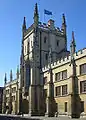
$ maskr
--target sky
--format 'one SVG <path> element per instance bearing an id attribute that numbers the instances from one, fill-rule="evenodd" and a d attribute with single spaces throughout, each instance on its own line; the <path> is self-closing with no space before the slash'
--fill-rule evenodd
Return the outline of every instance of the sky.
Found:
<path id="1" fill-rule="evenodd" d="M 53 15 L 52 14 L 52 19 L 55 20 L 55 26 L 57 27 L 61 27 L 62 21 L 62 14 L 64 13 L 66 18 L 67 28 L 67 39 L 68 51 L 70 48 L 71 35 L 72 31 L 74 31 L 76 43 L 76 51 L 77 51 L 86 47 L 86 6 L 86 0 L 0 0 L 0 86 L 4 86 L 4 74 L 7 73 L 7 76 L 8 82 L 11 68 L 13 72 L 13 79 L 15 79 L 16 75 L 16 71 L 17 67 L 20 63 L 21 44 L 22 36 L 22 25 L 24 16 L 26 17 L 27 27 L 28 28 L 33 22 L 34 7 L 36 2 L 38 3 L 39 16 L 39 20 L 44 23 L 44 22 L 48 23 L 47 22 L 51 17 L 46 15 L 44 18 L 44 9 L 51 11 Z"/>

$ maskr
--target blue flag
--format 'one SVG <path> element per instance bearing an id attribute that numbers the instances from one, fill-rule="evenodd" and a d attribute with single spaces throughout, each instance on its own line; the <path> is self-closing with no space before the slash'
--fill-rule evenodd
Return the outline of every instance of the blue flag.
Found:
<path id="1" fill-rule="evenodd" d="M 44 9 L 44 14 L 51 15 L 52 15 L 52 12 L 49 11 Z"/>

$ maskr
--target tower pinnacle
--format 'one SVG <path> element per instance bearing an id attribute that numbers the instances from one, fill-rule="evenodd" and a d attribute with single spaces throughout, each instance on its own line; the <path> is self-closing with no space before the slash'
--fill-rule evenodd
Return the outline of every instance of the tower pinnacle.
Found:
<path id="1" fill-rule="evenodd" d="M 12 69 L 10 72 L 10 81 L 12 81 L 12 76 L 13 78 L 12 73 Z"/>
<path id="2" fill-rule="evenodd" d="M 64 13 L 62 16 L 62 25 L 61 29 L 66 36 L 66 21 Z"/>
<path id="3" fill-rule="evenodd" d="M 38 10 L 37 3 L 35 4 L 34 17 L 34 23 L 36 27 L 38 24 L 39 19 Z"/>
<path id="4" fill-rule="evenodd" d="M 16 72 L 17 76 L 17 80 L 19 77 L 19 66 L 17 66 L 17 74 Z"/>
<path id="5" fill-rule="evenodd" d="M 70 46 L 71 50 L 71 54 L 74 54 L 76 50 L 76 47 L 74 35 L 74 31 L 72 31 L 72 38 Z"/>
<path id="6" fill-rule="evenodd" d="M 5 72 L 4 84 L 8 83 L 7 82 L 7 76 Z"/>
<path id="7" fill-rule="evenodd" d="M 63 12 L 62 19 L 62 24 L 65 24 L 66 26 L 66 22 L 64 13 Z"/>
<path id="8" fill-rule="evenodd" d="M 63 13 L 62 18 L 62 24 L 61 29 L 64 35 L 65 39 L 65 50 L 67 50 L 67 41 L 66 28 L 66 24 L 65 15 Z"/>
<path id="9" fill-rule="evenodd" d="M 23 31 L 26 30 L 26 22 L 25 17 L 24 17 L 22 29 Z"/>

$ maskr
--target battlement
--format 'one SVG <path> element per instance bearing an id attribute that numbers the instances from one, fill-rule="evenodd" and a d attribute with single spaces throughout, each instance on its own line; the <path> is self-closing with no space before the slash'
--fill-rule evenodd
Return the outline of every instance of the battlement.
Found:
<path id="1" fill-rule="evenodd" d="M 71 60 L 71 55 L 69 53 L 69 56 L 65 56 L 65 57 L 58 60 L 52 63 L 51 62 L 51 67 L 52 69 L 59 66 L 63 65 L 70 62 Z M 80 50 L 75 53 L 74 56 L 75 60 L 76 60 L 85 56 L 86 56 L 86 48 L 84 48 Z M 49 70 L 49 63 L 46 67 L 45 65 L 43 69 L 42 67 L 42 71 L 45 72 L 48 70 Z"/>
<path id="2" fill-rule="evenodd" d="M 50 29 L 49 25 L 45 23 L 41 24 L 43 23 L 39 22 L 39 28 L 45 29 L 48 30 Z M 54 27 L 55 32 L 62 34 L 61 33 L 63 34 L 63 31 L 58 27 Z"/>

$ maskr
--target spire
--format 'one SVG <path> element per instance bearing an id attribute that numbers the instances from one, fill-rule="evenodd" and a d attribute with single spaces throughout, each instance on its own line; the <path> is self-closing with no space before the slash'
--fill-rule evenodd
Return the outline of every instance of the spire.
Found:
<path id="1" fill-rule="evenodd" d="M 66 26 L 66 22 L 64 13 L 63 12 L 62 19 L 62 24 L 65 24 Z"/>
<path id="2" fill-rule="evenodd" d="M 64 13 L 62 16 L 62 28 L 61 29 L 64 33 L 66 36 L 66 21 Z"/>
<path id="3" fill-rule="evenodd" d="M 65 43 L 65 51 L 67 51 L 67 41 L 66 28 L 66 21 L 64 13 L 62 16 L 62 24 L 61 29 L 64 35 Z"/>
<path id="4" fill-rule="evenodd" d="M 35 5 L 34 16 L 34 21 L 36 27 L 38 24 L 39 18 L 38 11 L 37 2 Z"/>
<path id="5" fill-rule="evenodd" d="M 4 84 L 8 83 L 7 82 L 7 76 L 5 72 Z"/>
<path id="6" fill-rule="evenodd" d="M 74 35 L 74 31 L 72 31 L 72 41 L 75 46 L 75 40 Z"/>
<path id="7" fill-rule="evenodd" d="M 11 82 L 13 77 L 12 74 L 12 69 L 10 72 L 10 80 Z"/>
<path id="8" fill-rule="evenodd" d="M 17 80 L 19 77 L 19 66 L 17 66 L 17 71 L 16 76 L 17 74 Z"/>
<path id="9" fill-rule="evenodd" d="M 74 54 L 76 50 L 76 47 L 74 35 L 74 31 L 72 31 L 72 38 L 70 46 L 71 50 L 71 54 Z"/>
<path id="10" fill-rule="evenodd" d="M 24 17 L 22 29 L 24 32 L 26 29 L 26 22 L 25 17 Z"/>

